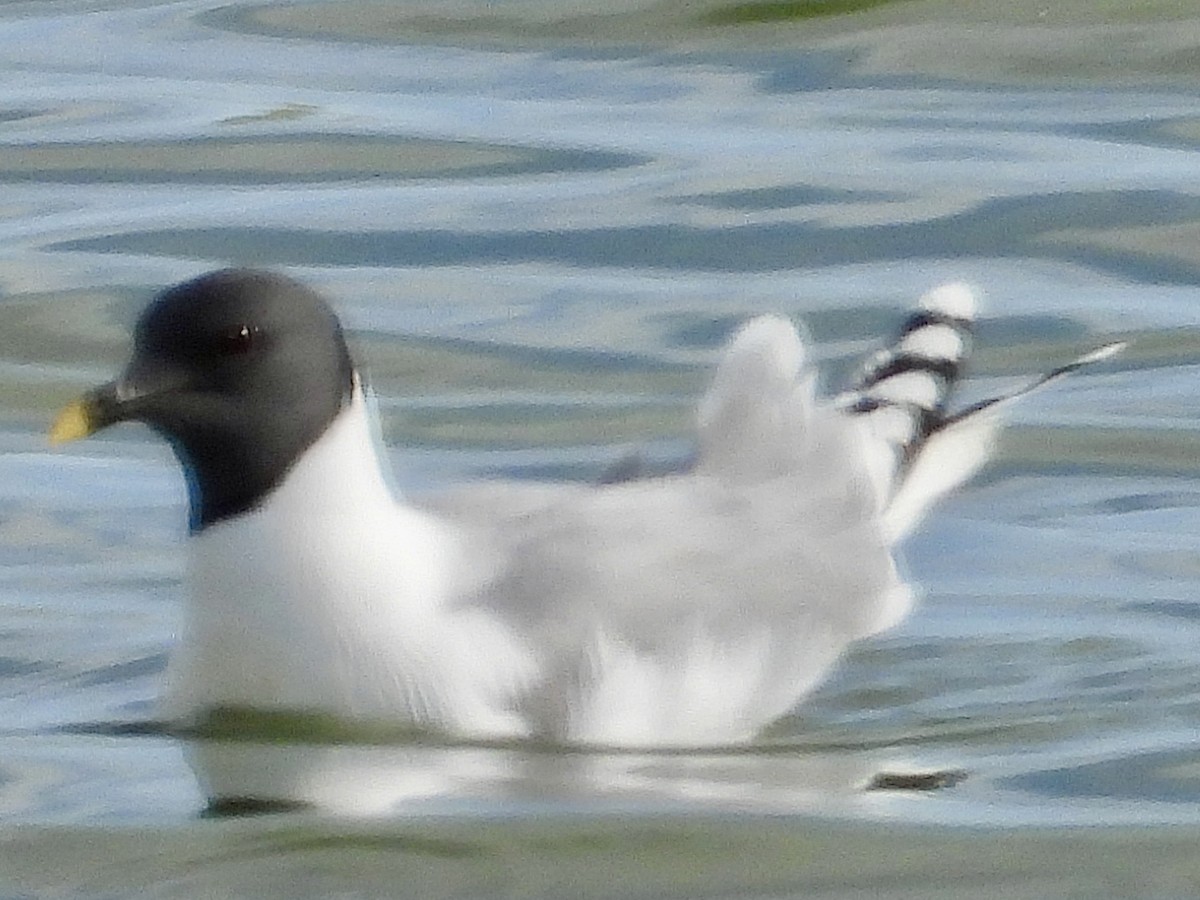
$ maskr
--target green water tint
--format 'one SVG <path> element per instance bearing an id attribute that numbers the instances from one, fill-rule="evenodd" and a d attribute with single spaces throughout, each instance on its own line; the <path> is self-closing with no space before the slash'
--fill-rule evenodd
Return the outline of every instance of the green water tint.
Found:
<path id="1" fill-rule="evenodd" d="M 971 831 L 886 825 L 869 827 L 778 818 L 723 819 L 612 815 L 585 823 L 562 816 L 528 820 L 370 824 L 285 817 L 201 823 L 186 827 L 101 830 L 24 827 L 0 833 L 0 889 L 61 895 L 183 897 L 206 896 L 305 897 L 338 896 L 408 898 L 661 898 L 665 897 L 748 898 L 819 897 L 831 900 L 869 896 L 930 900 L 977 895 L 980 884 L 993 899 L 1077 896 L 1104 898 L 1140 896 L 1152 884 L 1161 896 L 1191 896 L 1200 880 L 1196 829 Z"/>
<path id="2" fill-rule="evenodd" d="M 861 12 L 882 6 L 899 4 L 911 0 L 789 0 L 781 0 L 781 2 L 759 2 L 743 3 L 713 10 L 700 18 L 702 22 L 709 25 L 736 25 L 756 23 L 784 22 L 843 15 Z"/>
<path id="3" fill-rule="evenodd" d="M 551 46 L 596 47 L 620 53 L 632 48 L 805 49 L 829 53 L 838 60 L 850 59 L 855 70 L 872 74 L 947 77 L 980 81 L 1113 81 L 1195 83 L 1197 42 L 1188 34 L 1200 20 L 1193 6 L 1173 0 L 1148 0 L 1134 4 L 1121 0 L 1012 0 L 1003 4 L 958 0 L 762 0 L 758 2 L 696 3 L 691 0 L 626 0 L 602 11 L 579 1 L 512 0 L 480 6 L 456 0 L 419 0 L 401 5 L 373 0 L 229 5 L 200 14 L 201 21 L 209 27 L 276 36 L 379 44 L 421 42 L 527 48 Z"/>
<path id="4" fill-rule="evenodd" d="M 1189 11 L 1162 3 L 922 0 L 822 4 L 619 0 L 602 11 L 571 0 L 344 2 L 190 9 L 113 2 L 81 18 L 77 43 L 10 36 L 16 84 L 47 84 L 0 110 L 8 234 L 0 301 L 0 435 L 17 451 L 0 457 L 7 729 L 0 772 L 0 894 L 89 896 L 862 897 L 997 897 L 1195 895 L 1197 886 L 1197 621 L 1195 366 L 1200 206 L 1188 189 L 1198 118 L 1193 93 L 995 89 L 995 76 L 1190 74 Z M 835 390 L 934 282 L 964 276 L 990 292 L 964 392 L 1000 393 L 1109 339 L 1132 340 L 1120 359 L 1057 385 L 1014 409 L 994 463 L 934 513 L 903 551 L 924 600 L 901 628 L 854 648 L 821 687 L 749 748 L 637 756 L 577 748 L 468 744 L 385 724 L 365 727 L 315 716 L 222 710 L 193 734 L 62 728 L 63 723 L 152 716 L 183 598 L 182 481 L 164 443 L 133 427 L 52 456 L 42 452 L 45 425 L 60 402 L 120 370 L 139 309 L 163 285 L 230 260 L 295 267 L 341 309 L 376 393 L 397 470 L 424 488 L 486 473 L 578 477 L 645 441 L 686 436 L 720 344 L 746 315 L 771 309 L 805 322 L 826 386 Z M 214 814 L 268 813 L 260 798 L 299 796 L 340 811 L 395 788 L 373 823 L 294 812 L 252 820 L 197 821 L 206 799 L 187 764 L 196 758 L 261 776 Z M 123 93 L 86 107 L 96 46 Z M 872 72 L 979 78 L 989 89 L 865 76 Z M 920 823 L 1021 826 L 1010 830 L 926 829 Z M 476 56 L 461 44 L 539 50 Z M 73 17 L 57 3 L 46 28 Z"/>
<path id="5" fill-rule="evenodd" d="M 199 722 L 189 728 L 173 731 L 182 737 L 193 740 L 253 742 L 263 744 L 313 744 L 402 745 L 425 744 L 444 745 L 447 741 L 446 736 L 413 726 L 394 723 L 351 722 L 328 714 L 231 708 L 219 708 L 211 711 Z"/>
<path id="6" fill-rule="evenodd" d="M 404 179 L 503 177 L 531 173 L 596 171 L 633 165 L 641 161 L 627 154 L 493 145 L 462 141 L 444 141 L 378 136 L 313 134 L 274 136 L 223 136 L 174 141 L 47 143 L 32 145 L 0 146 L 0 182 L 51 181 L 76 184 L 159 183 L 204 184 L 240 184 L 319 183 L 381 179 L 389 183 Z M 231 117 L 214 124 L 236 130 L 236 126 L 302 118 L 312 114 L 302 107 L 284 107 L 255 116 Z"/>

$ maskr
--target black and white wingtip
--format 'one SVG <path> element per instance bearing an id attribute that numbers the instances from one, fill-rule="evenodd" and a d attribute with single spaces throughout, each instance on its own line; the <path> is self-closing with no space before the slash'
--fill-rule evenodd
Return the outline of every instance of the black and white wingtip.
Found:
<path id="1" fill-rule="evenodd" d="M 970 477 L 988 459 L 1000 418 L 994 414 L 1001 407 L 1082 368 L 1110 359 L 1125 348 L 1125 342 L 1108 343 L 1045 373 L 1014 390 L 952 412 L 949 403 L 971 348 L 972 325 L 977 306 L 975 295 L 967 284 L 956 283 L 941 286 L 923 297 L 918 308 L 903 325 L 894 343 L 871 358 L 851 390 L 837 398 L 838 406 L 864 423 L 880 451 L 869 455 L 868 463 L 881 491 L 884 530 L 894 540 L 909 532 L 934 501 Z"/>
<path id="2" fill-rule="evenodd" d="M 925 440 L 945 423 L 948 402 L 962 374 L 964 362 L 971 349 L 973 323 L 977 305 L 975 294 L 967 284 L 953 283 L 937 288 L 925 295 L 902 327 L 894 342 L 868 360 L 852 389 L 839 397 L 838 402 L 847 412 L 863 416 L 874 434 L 895 450 L 897 469 L 903 469 L 918 454 Z"/>
<path id="3" fill-rule="evenodd" d="M 945 418 L 943 424 L 947 426 L 993 407 L 1020 398 L 1080 369 L 1105 361 L 1123 352 L 1128 347 L 1128 342 L 1120 341 L 1103 345 L 1051 370 L 1036 377 L 1028 383 L 1010 392 L 977 402 Z"/>

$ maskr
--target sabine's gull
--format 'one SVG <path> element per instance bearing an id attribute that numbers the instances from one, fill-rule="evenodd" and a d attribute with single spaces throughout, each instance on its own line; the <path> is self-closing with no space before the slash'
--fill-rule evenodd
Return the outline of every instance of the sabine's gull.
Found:
<path id="1" fill-rule="evenodd" d="M 188 479 L 190 524 L 187 612 L 167 670 L 162 717 L 185 727 L 225 708 L 313 713 L 351 722 L 409 725 L 472 739 L 527 738 L 601 746 L 690 747 L 744 742 L 795 707 L 851 643 L 899 623 L 914 602 L 892 553 L 933 501 L 970 476 L 986 460 L 1002 402 L 1120 349 L 1110 344 L 1047 374 L 1019 391 L 956 411 L 947 406 L 969 349 L 975 297 L 965 284 L 947 284 L 928 293 L 891 344 L 866 362 L 848 391 L 822 399 L 797 330 L 781 316 L 754 317 L 731 337 L 697 411 L 694 458 L 684 470 L 654 477 L 617 477 L 600 484 L 484 483 L 421 501 L 393 496 L 380 457 L 361 381 L 334 313 L 316 292 L 287 276 L 261 271 L 227 268 L 169 288 L 148 305 L 136 326 L 132 359 L 119 377 L 63 409 L 50 434 L 55 443 L 82 437 L 121 420 L 143 421 L 169 441 Z"/>

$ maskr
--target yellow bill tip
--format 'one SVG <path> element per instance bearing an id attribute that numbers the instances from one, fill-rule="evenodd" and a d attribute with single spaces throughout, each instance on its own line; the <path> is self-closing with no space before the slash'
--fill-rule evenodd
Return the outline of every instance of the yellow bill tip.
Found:
<path id="1" fill-rule="evenodd" d="M 86 437 L 94 431 L 87 407 L 82 400 L 76 400 L 62 409 L 56 418 L 49 432 L 49 440 L 52 445 L 57 445 Z"/>

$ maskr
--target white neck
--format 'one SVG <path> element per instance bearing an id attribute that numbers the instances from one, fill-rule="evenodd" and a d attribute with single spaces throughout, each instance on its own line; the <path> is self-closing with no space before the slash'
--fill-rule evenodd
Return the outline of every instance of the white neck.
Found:
<path id="1" fill-rule="evenodd" d="M 424 513 L 395 503 L 383 475 L 364 398 L 357 388 L 351 401 L 258 509 L 212 526 L 190 538 L 190 600 L 180 643 L 169 668 L 165 715 L 173 719 L 190 719 L 217 705 L 317 710 L 355 716 L 400 715 L 419 720 L 437 688 L 419 682 L 438 677 L 440 664 L 427 658 L 446 630 L 445 602 L 460 543 L 448 527 Z"/>
<path id="2" fill-rule="evenodd" d="M 358 517 L 367 510 L 384 508 L 394 512 L 396 502 L 382 468 L 374 426 L 363 390 L 356 377 L 350 403 L 330 424 L 326 431 L 296 462 L 279 487 L 266 500 L 261 509 L 298 514 L 304 518 L 353 510 Z"/>

